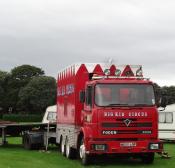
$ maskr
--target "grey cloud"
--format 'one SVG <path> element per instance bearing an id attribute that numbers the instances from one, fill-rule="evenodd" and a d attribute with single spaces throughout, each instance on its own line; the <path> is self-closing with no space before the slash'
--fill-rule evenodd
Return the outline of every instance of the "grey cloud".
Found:
<path id="1" fill-rule="evenodd" d="M 145 75 L 151 78 L 161 85 L 175 85 L 175 78 L 172 77 L 175 73 L 174 66 L 175 60 L 174 56 L 175 50 L 175 13 L 174 9 L 175 1 L 171 0 L 164 1 L 162 0 L 109 0 L 90 0 L 86 1 L 78 0 L 59 0 L 61 1 L 53 0 L 52 1 L 46 0 L 5 0 L 7 1 L 0 0 L 0 69 L 9 70 L 15 66 L 26 63 L 42 67 L 48 75 L 52 75 L 56 77 L 58 70 L 66 66 L 75 62 L 101 62 L 110 57 L 114 59 L 117 64 L 143 64 Z"/>

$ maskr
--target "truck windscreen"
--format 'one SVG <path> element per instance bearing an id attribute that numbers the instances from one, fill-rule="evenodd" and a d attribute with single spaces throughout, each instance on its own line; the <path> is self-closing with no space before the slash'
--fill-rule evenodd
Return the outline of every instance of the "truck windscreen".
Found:
<path id="1" fill-rule="evenodd" d="M 155 105 L 155 97 L 154 93 L 153 86 L 148 84 L 97 84 L 95 87 L 95 104 L 98 106 L 150 106 Z"/>

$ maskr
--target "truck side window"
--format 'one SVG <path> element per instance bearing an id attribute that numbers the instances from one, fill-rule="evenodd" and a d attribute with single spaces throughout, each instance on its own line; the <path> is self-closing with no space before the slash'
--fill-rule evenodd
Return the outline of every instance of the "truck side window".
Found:
<path id="1" fill-rule="evenodd" d="M 85 101 L 86 105 L 87 105 L 92 107 L 92 86 L 88 86 L 86 90 L 86 96 Z"/>

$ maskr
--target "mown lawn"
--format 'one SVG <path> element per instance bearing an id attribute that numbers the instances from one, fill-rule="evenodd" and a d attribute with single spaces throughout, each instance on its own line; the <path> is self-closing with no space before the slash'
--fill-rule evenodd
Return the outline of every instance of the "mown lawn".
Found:
<path id="1" fill-rule="evenodd" d="M 56 148 L 49 151 L 48 153 L 39 151 L 27 151 L 23 149 L 21 145 L 19 145 L 21 140 L 18 138 L 9 138 L 9 145 L 5 147 L 0 147 L 0 168 L 79 168 L 83 167 L 80 162 L 81 161 L 75 160 L 69 160 L 64 157 L 58 152 Z M 117 158 L 112 158 L 108 159 L 100 158 L 99 161 L 96 161 L 92 164 L 86 167 L 91 168 L 98 168 L 102 167 L 109 168 L 133 168 L 131 167 L 138 168 L 148 168 L 146 167 L 153 168 L 174 168 L 175 166 L 175 144 L 167 144 L 166 143 L 165 148 L 169 153 L 172 157 L 171 159 L 164 159 L 160 158 L 157 154 L 155 160 L 154 164 L 150 165 L 146 165 L 140 162 L 131 160 L 117 160 Z M 94 158 L 95 161 L 98 158 Z"/>

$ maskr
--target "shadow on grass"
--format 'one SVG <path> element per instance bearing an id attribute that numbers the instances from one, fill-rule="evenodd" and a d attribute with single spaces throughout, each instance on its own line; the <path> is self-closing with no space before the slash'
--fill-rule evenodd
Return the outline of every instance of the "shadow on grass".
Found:
<path id="1" fill-rule="evenodd" d="M 108 165 L 115 166 L 113 165 L 118 166 L 139 166 L 143 165 L 143 161 L 142 163 L 141 159 L 137 158 L 127 157 L 113 156 L 109 156 L 103 155 L 105 156 L 96 156 L 91 159 L 91 163 L 92 165 L 94 164 L 100 166 L 110 166 Z"/>
<path id="2" fill-rule="evenodd" d="M 17 150 L 32 151 L 43 151 L 46 149 L 43 147 L 39 149 L 31 149 L 33 150 L 24 149 L 23 145 L 21 144 L 6 144 L 2 146 L 0 146 L 0 149 L 8 149 L 6 150 L 10 149 L 8 150 L 13 149 Z M 57 152 L 58 151 L 58 147 L 56 146 L 49 146 L 48 149 L 48 151 Z"/>
<path id="3" fill-rule="evenodd" d="M 6 144 L 2 146 L 0 146 L 0 148 L 5 149 L 23 149 L 23 146 L 20 144 Z"/>

